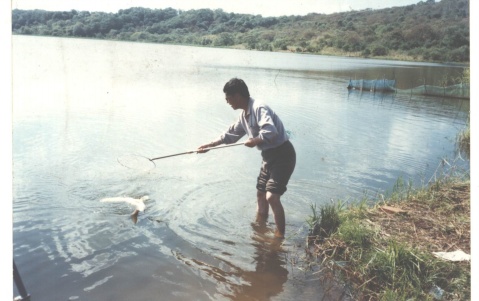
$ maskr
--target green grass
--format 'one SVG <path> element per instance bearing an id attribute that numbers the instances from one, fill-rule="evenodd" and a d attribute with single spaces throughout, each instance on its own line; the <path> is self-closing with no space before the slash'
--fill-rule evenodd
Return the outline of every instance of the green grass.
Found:
<path id="1" fill-rule="evenodd" d="M 336 232 L 341 222 L 340 220 L 339 213 L 341 209 L 341 202 L 336 205 L 330 204 L 322 205 L 318 214 L 316 209 L 316 205 L 311 205 L 312 214 L 307 220 L 307 222 L 310 227 L 310 236 L 315 236 L 324 238 L 329 237 L 332 233 Z"/>
<path id="2" fill-rule="evenodd" d="M 461 131 L 458 135 L 457 140 L 457 142 L 459 149 L 469 157 L 470 155 L 470 119 L 468 119 L 466 128 Z"/>
<path id="3" fill-rule="evenodd" d="M 430 239 L 438 235 L 448 240 L 452 237 L 454 241 L 445 241 L 452 244 L 462 241 L 464 248 L 470 240 L 469 232 L 465 231 L 470 225 L 469 198 L 467 192 L 470 184 L 462 179 L 448 177 L 443 181 L 438 181 L 427 187 L 417 190 L 413 189 L 411 183 L 398 179 L 392 193 L 385 199 L 381 199 L 372 206 L 365 205 L 374 201 L 365 198 L 356 204 L 350 205 L 346 209 L 343 203 L 322 205 L 317 211 L 315 205 L 311 205 L 312 214 L 309 216 L 310 234 L 316 238 L 311 245 L 321 267 L 333 270 L 338 283 L 345 283 L 352 288 L 353 299 L 362 300 L 435 300 L 432 291 L 438 287 L 442 292 L 442 300 L 470 300 L 470 262 L 447 262 L 434 257 L 431 251 L 443 242 Z M 408 223 L 414 219 L 419 228 L 421 221 L 433 220 L 429 234 L 415 235 Z M 398 214 L 391 216 L 381 211 L 379 207 L 384 204 L 407 208 L 409 213 L 405 215 Z M 414 236 L 400 236 L 401 232 L 409 232 Z M 430 212 L 431 216 L 425 216 L 425 212 Z"/>

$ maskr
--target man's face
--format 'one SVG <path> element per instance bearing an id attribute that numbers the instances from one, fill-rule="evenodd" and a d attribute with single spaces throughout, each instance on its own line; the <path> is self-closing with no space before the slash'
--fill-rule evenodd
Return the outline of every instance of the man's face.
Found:
<path id="1" fill-rule="evenodd" d="M 240 97 L 239 93 L 231 94 L 226 94 L 225 92 L 225 98 L 228 104 L 235 110 L 237 110 L 239 107 L 240 109 Z"/>

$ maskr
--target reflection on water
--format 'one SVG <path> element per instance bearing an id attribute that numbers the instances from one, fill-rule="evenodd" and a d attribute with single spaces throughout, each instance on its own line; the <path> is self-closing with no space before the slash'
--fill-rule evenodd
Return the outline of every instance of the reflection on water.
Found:
<path id="1" fill-rule="evenodd" d="M 178 260 L 202 273 L 218 282 L 219 294 L 231 300 L 267 300 L 280 294 L 283 290 L 283 286 L 286 282 L 288 278 L 288 271 L 285 267 L 286 264 L 285 259 L 286 250 L 282 249 L 282 241 L 274 238 L 271 234 L 271 229 L 267 228 L 266 223 L 252 223 L 253 232 L 251 245 L 254 247 L 254 253 L 252 257 L 252 263 L 255 269 L 250 271 L 240 268 L 233 263 L 225 260 L 220 260 L 220 268 L 194 258 L 187 258 L 177 251 L 175 255 Z"/>
<path id="2" fill-rule="evenodd" d="M 266 234 L 273 232 L 267 228 L 265 222 L 257 222 L 252 224 L 254 232 L 252 239 L 252 244 L 255 249 L 253 260 L 255 267 L 255 271 L 244 271 L 239 276 L 247 283 L 235 288 L 232 300 L 267 300 L 272 297 L 279 295 L 283 290 L 283 286 L 288 278 L 288 271 L 285 267 L 285 255 L 286 251 L 281 248 L 281 241 Z"/>
<path id="3" fill-rule="evenodd" d="M 328 202 L 332 199 L 351 200 L 367 192 L 388 191 L 400 177 L 419 183 L 430 178 L 443 157 L 451 157 L 465 170 L 469 163 L 456 157 L 454 142 L 457 132 L 465 126 L 469 109 L 469 101 L 390 94 L 359 93 L 345 89 L 350 76 L 365 74 L 374 77 L 393 72 L 400 78 L 437 74 L 446 69 L 456 72 L 458 68 L 432 64 L 414 64 L 304 55 L 90 40 L 15 36 L 13 42 L 13 257 L 34 300 L 310 300 L 322 295 L 322 289 L 310 274 L 297 271 L 286 260 L 306 235 L 305 220 L 310 213 L 310 205 Z M 233 76 L 244 77 L 254 97 L 270 104 L 281 117 L 295 146 L 298 163 L 282 201 L 286 215 L 286 240 L 279 247 L 269 232 L 275 225 L 252 223 L 256 207 L 255 181 L 262 158 L 257 150 L 241 146 L 212 151 L 201 155 L 193 154 L 158 160 L 154 169 L 144 170 L 127 169 L 116 161 L 121 155 L 136 153 L 150 158 L 188 151 L 217 136 L 239 115 L 225 104 L 221 87 Z M 109 197 L 138 197 L 150 196 L 135 225 L 130 218 L 132 209 L 126 205 L 101 203 L 101 199 Z"/>

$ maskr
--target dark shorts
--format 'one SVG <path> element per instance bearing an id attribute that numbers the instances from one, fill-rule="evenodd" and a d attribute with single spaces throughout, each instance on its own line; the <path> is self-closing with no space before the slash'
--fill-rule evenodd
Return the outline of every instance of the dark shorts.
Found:
<path id="1" fill-rule="evenodd" d="M 281 195 L 288 189 L 286 187 L 294 170 L 296 162 L 296 155 L 295 150 L 290 141 L 288 141 L 273 149 L 264 150 L 261 154 L 263 159 L 260 173 L 257 180 L 257 184 L 256 188 L 260 191 L 265 192 L 269 192 Z"/>

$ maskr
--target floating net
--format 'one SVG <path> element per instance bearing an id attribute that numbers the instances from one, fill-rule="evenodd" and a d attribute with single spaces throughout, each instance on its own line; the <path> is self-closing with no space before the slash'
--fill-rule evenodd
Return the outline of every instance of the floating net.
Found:
<path id="1" fill-rule="evenodd" d="M 375 92 L 375 91 L 388 92 L 394 92 L 395 90 L 396 80 L 381 79 L 375 80 L 365 80 L 361 79 L 359 80 L 350 80 L 348 85 L 348 89 L 353 89 L 370 91 Z"/>
<path id="2" fill-rule="evenodd" d="M 443 97 L 455 98 L 459 98 L 470 99 L 470 88 L 469 84 L 461 84 L 463 83 L 445 87 L 426 85 L 422 85 L 414 88 L 408 89 L 396 89 L 397 94 L 398 93 L 416 95 L 434 96 Z"/>
<path id="3" fill-rule="evenodd" d="M 349 80 L 348 89 L 353 90 L 376 92 L 393 92 L 403 94 L 417 95 L 432 96 L 454 98 L 470 99 L 470 85 L 462 83 L 454 85 L 440 87 L 442 86 L 423 85 L 408 89 L 399 89 L 395 88 L 396 84 L 396 80 L 381 79 L 375 80 L 365 80 L 362 79 L 358 80 Z"/>

